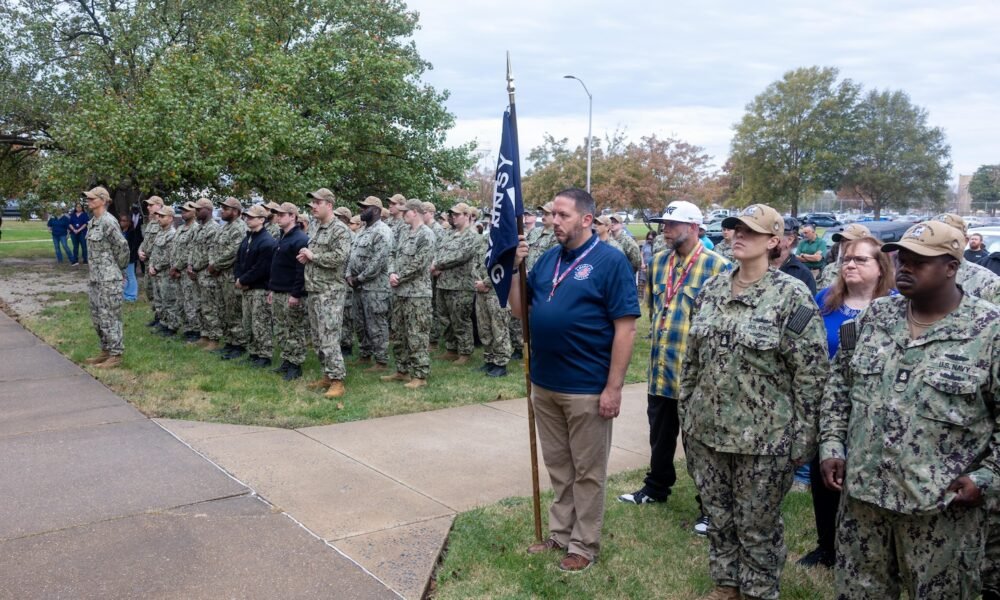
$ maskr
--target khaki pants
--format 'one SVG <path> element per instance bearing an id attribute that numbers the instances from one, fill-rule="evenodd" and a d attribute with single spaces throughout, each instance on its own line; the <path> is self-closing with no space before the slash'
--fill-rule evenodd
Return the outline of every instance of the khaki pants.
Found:
<path id="1" fill-rule="evenodd" d="M 595 560 L 599 553 L 601 529 L 603 522 L 607 464 L 612 440 L 612 420 L 599 416 L 599 395 L 563 394 L 532 385 L 532 399 L 544 462 L 548 472 L 555 497 L 549 512 L 550 537 L 573 553 Z"/>

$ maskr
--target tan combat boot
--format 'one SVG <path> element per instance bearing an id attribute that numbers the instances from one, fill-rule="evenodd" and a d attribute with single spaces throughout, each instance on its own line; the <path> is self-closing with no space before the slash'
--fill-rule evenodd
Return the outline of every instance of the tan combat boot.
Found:
<path id="1" fill-rule="evenodd" d="M 96 356 L 83 360 L 84 364 L 90 365 L 94 365 L 98 364 L 107 360 L 110 356 L 109 352 L 103 349 L 100 354 Z"/>
<path id="2" fill-rule="evenodd" d="M 194 345 L 201 347 L 203 347 L 212 342 L 209 338 L 202 336 L 197 340 L 191 343 Z"/>
<path id="3" fill-rule="evenodd" d="M 469 355 L 460 355 L 455 361 L 454 359 L 454 364 L 458 365 L 462 365 L 467 363 L 469 360 Z"/>
<path id="4" fill-rule="evenodd" d="M 388 369 L 387 365 L 382 364 L 376 362 L 375 364 L 368 368 L 362 372 L 369 373 L 373 373 L 386 371 Z"/>
<path id="5" fill-rule="evenodd" d="M 407 374 L 398 372 L 392 375 L 381 376 L 380 379 L 383 382 L 387 382 L 400 381 L 405 383 L 411 381 L 411 377 Z"/>
<path id="6" fill-rule="evenodd" d="M 427 386 L 427 379 L 413 378 L 407 383 L 403 387 L 410 389 L 416 389 Z"/>
<path id="7" fill-rule="evenodd" d="M 313 389 L 317 389 L 328 388 L 332 384 L 334 380 L 325 375 L 321 379 L 315 380 L 307 384 L 307 388 Z"/>
<path id="8" fill-rule="evenodd" d="M 344 395 L 346 391 L 344 385 L 343 381 L 339 380 L 333 380 L 330 385 L 328 389 L 324 395 L 327 398 L 338 398 Z"/>
<path id="9" fill-rule="evenodd" d="M 105 369 L 110 368 L 115 368 L 121 365 L 122 361 L 122 355 L 113 355 L 108 358 L 104 361 L 95 365 L 94 364 L 95 368 Z"/>
<path id="10" fill-rule="evenodd" d="M 738 588 L 727 586 L 716 586 L 710 593 L 702 597 L 700 600 L 741 600 L 742 597 Z"/>
<path id="11" fill-rule="evenodd" d="M 201 345 L 202 348 L 207 351 L 214 351 L 220 348 L 218 341 L 210 340 L 206 343 Z"/>

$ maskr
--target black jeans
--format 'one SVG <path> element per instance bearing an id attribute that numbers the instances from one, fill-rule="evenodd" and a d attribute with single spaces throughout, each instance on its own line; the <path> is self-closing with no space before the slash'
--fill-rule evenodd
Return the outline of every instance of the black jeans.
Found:
<path id="1" fill-rule="evenodd" d="M 676 483 L 676 471 L 674 465 L 674 459 L 680 427 L 677 400 L 663 396 L 647 395 L 647 415 L 650 428 L 649 439 L 651 452 L 650 467 L 644 482 L 644 492 L 653 499 L 664 500 L 670 495 L 672 486 Z"/>
<path id="2" fill-rule="evenodd" d="M 810 465 L 811 490 L 818 538 L 818 546 L 832 556 L 835 552 L 835 545 L 837 513 L 840 500 L 840 492 L 830 490 L 824 485 L 820 467 L 818 452 Z"/>

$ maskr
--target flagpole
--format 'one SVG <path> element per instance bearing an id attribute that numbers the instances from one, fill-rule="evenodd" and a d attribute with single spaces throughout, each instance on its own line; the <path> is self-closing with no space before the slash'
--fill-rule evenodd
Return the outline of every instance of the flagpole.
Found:
<path id="1" fill-rule="evenodd" d="M 535 418 L 531 396 L 532 389 L 530 367 L 531 350 L 525 261 L 521 260 L 518 270 L 520 301 L 523 311 L 522 325 L 523 343 L 523 356 L 525 383 L 527 394 L 529 441 L 532 481 L 532 492 L 535 540 L 542 542 L 541 508 Z M 520 149 L 517 140 L 517 134 L 515 100 L 515 90 L 509 50 L 507 56 L 507 89 L 509 97 L 510 115 L 512 134 L 514 141 L 514 147 Z M 523 214 L 518 214 L 517 219 L 517 232 L 519 237 L 524 235 Z"/>

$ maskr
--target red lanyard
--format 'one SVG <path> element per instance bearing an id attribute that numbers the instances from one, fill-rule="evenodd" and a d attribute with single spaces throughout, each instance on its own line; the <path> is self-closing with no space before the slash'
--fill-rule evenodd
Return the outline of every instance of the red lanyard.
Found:
<path id="1" fill-rule="evenodd" d="M 679 291 L 690 272 L 694 264 L 704 247 L 700 242 L 688 260 L 687 264 L 683 272 L 676 282 L 676 285 L 671 285 L 671 280 L 674 274 L 676 253 L 671 254 L 667 269 L 669 275 L 666 287 L 666 296 L 662 306 L 666 308 Z"/>
<path id="2" fill-rule="evenodd" d="M 594 240 L 584 253 L 579 256 L 567 269 L 560 277 L 559 273 L 561 264 L 561 251 L 556 264 L 552 282 L 552 286 L 547 301 L 551 301 L 558 286 L 565 278 L 596 246 L 600 241 L 599 237 L 595 235 Z"/>

